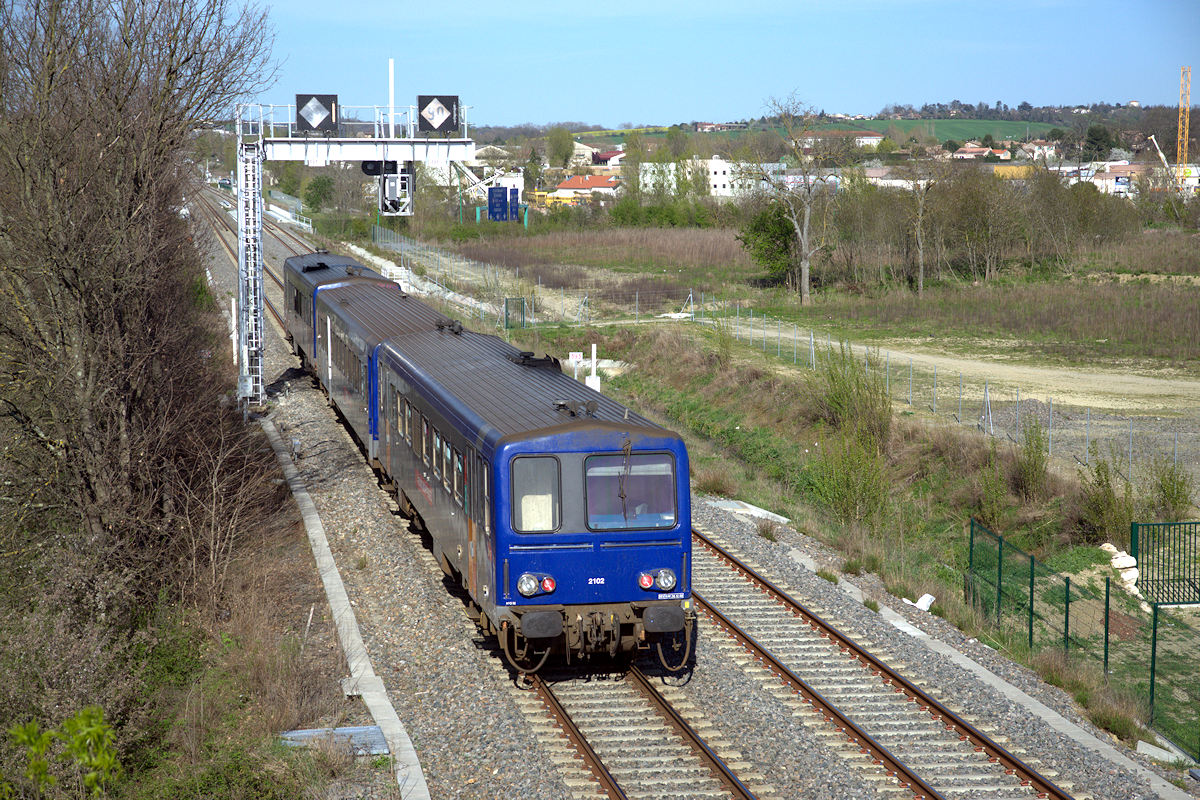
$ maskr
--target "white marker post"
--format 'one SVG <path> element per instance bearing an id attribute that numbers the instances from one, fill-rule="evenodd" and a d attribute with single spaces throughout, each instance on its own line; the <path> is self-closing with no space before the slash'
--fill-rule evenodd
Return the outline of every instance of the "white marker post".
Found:
<path id="1" fill-rule="evenodd" d="M 596 371 L 597 369 L 597 345 L 593 343 L 591 346 L 591 374 L 585 378 L 585 384 L 590 388 L 596 391 L 600 391 L 600 381 Z"/>

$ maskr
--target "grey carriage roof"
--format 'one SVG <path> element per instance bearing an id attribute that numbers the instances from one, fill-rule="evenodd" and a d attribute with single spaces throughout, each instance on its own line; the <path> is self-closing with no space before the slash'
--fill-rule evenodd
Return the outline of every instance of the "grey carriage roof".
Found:
<path id="1" fill-rule="evenodd" d="M 530 366 L 518 363 L 522 352 L 497 337 L 468 331 L 457 334 L 447 329 L 418 331 L 391 338 L 385 347 L 401 355 L 407 362 L 443 387 L 447 392 L 471 408 L 500 435 L 518 434 L 566 423 L 595 420 L 658 428 L 654 423 L 630 411 L 627 418 L 625 406 L 595 391 L 552 366 Z M 576 404 L 596 402 L 595 416 L 570 416 L 559 411 L 555 404 L 560 401 Z"/>
<path id="2" fill-rule="evenodd" d="M 418 330 L 434 330 L 439 324 L 445 325 L 450 322 L 448 317 L 411 296 L 401 292 L 397 283 L 371 283 L 361 282 L 348 284 L 324 290 L 319 294 L 320 302 L 327 304 L 359 324 L 362 332 L 373 344 L 393 336 Z"/>

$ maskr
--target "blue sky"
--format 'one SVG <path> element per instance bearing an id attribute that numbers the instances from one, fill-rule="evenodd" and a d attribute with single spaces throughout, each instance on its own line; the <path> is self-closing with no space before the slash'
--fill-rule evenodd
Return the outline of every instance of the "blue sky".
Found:
<path id="1" fill-rule="evenodd" d="M 727 0 L 723 2 L 663 0 L 592 2 L 420 2 L 268 0 L 280 73 L 276 85 L 258 98 L 261 102 L 290 103 L 299 92 L 337 93 L 343 105 L 387 104 L 387 58 L 395 58 L 397 105 L 413 104 L 417 94 L 459 94 L 474 125 L 577 120 L 613 126 L 624 122 L 666 124 L 688 121 L 725 121 L 763 115 L 768 99 L 793 94 L 808 105 L 831 112 L 874 114 L 887 104 L 933 102 L 1079 104 L 1100 101 L 1176 105 L 1180 65 L 1193 65 L 1197 78 L 1192 104 L 1200 104 L 1200 0 L 1011 0 L 992 4 L 935 0 Z"/>

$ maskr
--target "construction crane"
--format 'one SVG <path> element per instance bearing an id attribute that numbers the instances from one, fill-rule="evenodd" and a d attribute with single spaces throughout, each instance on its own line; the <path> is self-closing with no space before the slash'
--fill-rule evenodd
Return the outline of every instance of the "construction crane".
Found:
<path id="1" fill-rule="evenodd" d="M 1184 180 L 1188 157 L 1188 142 L 1190 131 L 1190 100 L 1191 66 L 1181 66 L 1180 95 L 1178 122 L 1177 151 L 1177 160 L 1175 174 L 1175 180 L 1178 190 L 1182 193 L 1184 189 Z"/>

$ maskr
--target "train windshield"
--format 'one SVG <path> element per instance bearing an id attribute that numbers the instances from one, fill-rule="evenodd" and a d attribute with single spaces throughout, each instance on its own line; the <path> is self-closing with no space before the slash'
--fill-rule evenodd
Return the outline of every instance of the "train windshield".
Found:
<path id="1" fill-rule="evenodd" d="M 587 523 L 591 530 L 611 530 L 669 528 L 677 524 L 674 458 L 670 453 L 623 454 L 589 456 L 585 460 Z"/>

